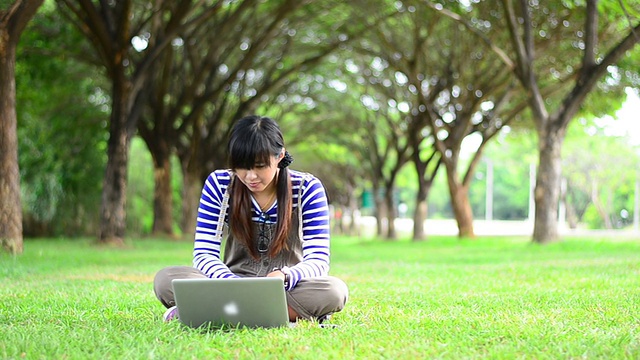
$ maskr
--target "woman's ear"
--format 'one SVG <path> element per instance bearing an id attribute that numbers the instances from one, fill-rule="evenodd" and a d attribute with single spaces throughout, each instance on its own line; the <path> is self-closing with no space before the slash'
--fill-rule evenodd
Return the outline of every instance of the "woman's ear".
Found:
<path id="1" fill-rule="evenodd" d="M 275 163 L 278 163 L 284 158 L 286 150 L 284 147 L 280 152 L 277 158 L 277 162 Z"/>

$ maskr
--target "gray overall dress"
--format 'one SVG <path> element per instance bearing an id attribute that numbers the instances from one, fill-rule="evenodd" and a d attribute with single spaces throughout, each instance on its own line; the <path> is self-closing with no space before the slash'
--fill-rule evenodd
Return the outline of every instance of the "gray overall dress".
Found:
<path id="1" fill-rule="evenodd" d="M 243 277 L 262 277 L 273 271 L 274 268 L 291 267 L 302 261 L 302 230 L 300 226 L 302 223 L 301 204 L 302 193 L 298 197 L 298 207 L 294 209 L 292 216 L 299 221 L 292 221 L 291 227 L 287 241 L 288 249 L 281 251 L 275 258 L 270 258 L 267 253 L 260 253 L 260 259 L 254 259 L 248 252 L 243 244 L 235 240 L 228 227 L 224 222 L 224 216 L 219 217 L 218 227 L 224 226 L 223 233 L 229 234 L 224 242 L 224 257 L 223 261 L 234 274 Z M 308 319 L 320 318 L 343 309 L 348 297 L 348 288 L 342 280 L 331 276 L 301 279 L 294 288 L 287 292 L 287 303 L 301 318 Z M 156 295 L 166 308 L 175 305 L 171 281 L 178 278 L 202 278 L 207 276 L 194 267 L 184 266 L 171 266 L 158 271 L 154 280 L 154 290 Z M 254 246 L 256 246 L 261 233 L 270 241 L 275 233 L 275 223 L 254 223 Z M 228 190 L 224 195 L 220 214 L 226 214 L 229 194 Z"/>

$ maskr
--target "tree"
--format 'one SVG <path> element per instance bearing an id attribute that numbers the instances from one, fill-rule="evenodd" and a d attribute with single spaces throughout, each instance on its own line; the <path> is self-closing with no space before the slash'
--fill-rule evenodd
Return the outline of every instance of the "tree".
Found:
<path id="1" fill-rule="evenodd" d="M 435 148 L 432 136 L 426 136 L 422 133 L 418 132 L 413 132 L 410 136 L 410 142 L 412 149 L 412 161 L 415 167 L 418 178 L 418 189 L 416 193 L 416 205 L 413 217 L 413 230 L 412 241 L 420 241 L 425 239 L 424 222 L 426 221 L 428 213 L 428 199 L 437 173 L 442 163 L 442 159 L 439 153 Z"/>
<path id="2" fill-rule="evenodd" d="M 144 95 L 145 111 L 138 125 L 139 132 L 153 156 L 155 185 L 153 233 L 172 234 L 172 220 L 170 178 L 170 157 L 175 150 L 181 160 L 184 181 L 182 230 L 190 233 L 194 227 L 196 205 L 203 180 L 214 166 L 222 166 L 225 161 L 224 145 L 229 123 L 241 113 L 256 107 L 259 101 L 278 88 L 291 72 L 291 67 L 284 70 L 268 63 L 287 56 L 292 47 L 292 40 L 301 20 L 309 20 L 307 16 L 295 17 L 295 11 L 306 2 L 288 0 L 257 5 L 252 0 L 227 4 L 209 21 L 182 33 L 172 46 L 165 48 L 161 56 L 153 65 L 154 76 L 150 79 Z M 254 96 L 246 96 L 244 92 L 254 92 Z M 149 45 L 153 45 L 154 39 L 149 38 Z"/>
<path id="3" fill-rule="evenodd" d="M 377 94 L 372 95 L 364 93 L 361 100 L 368 111 L 363 119 L 363 139 L 366 139 L 364 148 L 361 153 L 362 158 L 368 163 L 372 170 L 371 179 L 373 186 L 373 192 L 376 205 L 376 216 L 378 227 L 378 234 L 382 235 L 387 239 L 393 240 L 397 238 L 395 223 L 397 216 L 395 195 L 395 185 L 397 177 L 401 170 L 410 159 L 411 155 L 411 144 L 403 130 L 407 129 L 409 116 L 390 106 L 386 107 L 387 100 L 397 98 L 394 94 L 383 94 L 379 90 Z M 381 226 L 382 220 L 386 220 L 386 229 Z"/>
<path id="4" fill-rule="evenodd" d="M 326 108 L 324 126 L 331 136 L 333 142 L 346 149 L 355 157 L 361 173 L 373 195 L 375 205 L 376 233 L 387 239 L 397 238 L 394 223 L 396 216 L 395 185 L 398 174 L 410 159 L 411 149 L 406 133 L 412 117 L 397 108 L 403 109 L 403 105 L 398 105 L 397 99 L 405 97 L 399 94 L 408 91 L 401 86 L 390 86 L 395 82 L 392 71 L 384 60 L 376 56 L 356 57 L 351 48 L 336 55 L 335 62 L 340 64 L 330 78 L 329 85 L 334 94 L 338 94 L 338 99 L 331 97 L 324 100 Z"/>
<path id="5" fill-rule="evenodd" d="M 561 150 L 568 126 L 589 94 L 602 78 L 610 74 L 612 66 L 625 56 L 640 40 L 640 23 L 632 24 L 621 32 L 620 24 L 627 21 L 601 24 L 599 18 L 604 9 L 598 9 L 598 0 L 587 0 L 584 8 L 571 9 L 571 15 L 582 15 L 583 27 L 570 36 L 560 40 L 559 45 L 568 50 L 572 47 L 566 45 L 567 40 L 575 45 L 574 51 L 581 51 L 581 60 L 571 66 L 572 80 L 570 89 L 562 98 L 554 111 L 549 109 L 548 101 L 543 94 L 542 88 L 547 78 L 540 73 L 549 71 L 536 65 L 540 60 L 536 53 L 537 37 L 553 31 L 560 32 L 558 23 L 553 21 L 563 16 L 557 9 L 543 9 L 544 6 L 522 0 L 516 4 L 513 0 L 503 0 L 505 19 L 512 42 L 514 62 L 514 74 L 527 94 L 529 103 L 539 140 L 539 161 L 534 198 L 536 203 L 533 242 L 544 243 L 558 240 L 557 212 L 560 195 L 561 165 Z M 544 12 L 544 17 L 550 19 L 547 31 L 537 28 L 532 16 Z M 560 22 L 578 22 L 581 18 L 575 17 Z"/>
<path id="6" fill-rule="evenodd" d="M 18 124 L 19 159 L 23 215 L 23 236 L 72 236 L 96 234 L 98 227 L 101 183 L 106 157 L 105 150 L 106 146 L 105 127 L 108 117 L 108 98 L 105 91 L 105 78 L 97 67 L 77 60 L 76 54 L 85 50 L 77 43 L 82 43 L 83 37 L 72 24 L 64 19 L 53 2 L 43 4 L 23 34 L 17 52 L 16 65 L 17 113 L 20 120 Z"/>
<path id="7" fill-rule="evenodd" d="M 573 215 L 576 219 L 569 219 L 577 222 L 581 219 L 588 208 L 592 207 L 597 218 L 596 225 L 609 229 L 620 227 L 623 219 L 619 215 L 622 210 L 633 210 L 633 203 L 626 203 L 626 199 L 633 198 L 633 189 L 640 163 L 640 156 L 624 137 L 607 134 L 607 129 L 596 124 L 590 125 L 575 124 L 578 126 L 570 126 L 566 141 L 563 159 L 563 178 L 567 180 L 566 192 L 563 196 L 567 211 L 567 216 Z M 584 118 L 580 122 L 587 122 Z M 591 150 L 586 153 L 584 149 Z"/>
<path id="8" fill-rule="evenodd" d="M 117 1 L 59 0 L 63 10 L 72 12 L 69 16 L 95 48 L 96 62 L 104 67 L 111 82 L 111 114 L 109 124 L 109 137 L 107 151 L 108 158 L 103 185 L 99 242 L 106 243 L 122 243 L 125 232 L 127 168 L 131 139 L 134 134 L 142 109 L 140 102 L 142 97 L 141 92 L 151 75 L 152 64 L 178 34 L 206 20 L 221 7 L 224 1 L 218 1 L 210 6 L 204 6 L 201 1 L 194 3 L 190 1 L 149 3 L 130 0 Z M 155 38 L 152 45 L 139 52 L 132 44 L 133 38 L 143 39 L 151 36 Z"/>
<path id="9" fill-rule="evenodd" d="M 375 204 L 378 234 L 390 239 L 396 238 L 394 222 L 396 215 L 396 180 L 403 167 L 411 160 L 416 161 L 420 188 L 417 210 L 414 214 L 414 240 L 423 238 L 423 223 L 426 216 L 426 199 L 430 185 L 440 163 L 436 161 L 436 166 L 428 172 L 429 164 L 436 157 L 434 153 L 423 161 L 425 150 L 422 145 L 427 144 L 427 148 L 433 148 L 428 140 L 431 136 L 425 136 L 426 119 L 421 112 L 416 111 L 421 100 L 417 93 L 415 85 L 411 83 L 399 64 L 414 64 L 417 57 L 421 57 L 425 54 L 412 51 L 418 46 L 414 41 L 415 28 L 420 26 L 407 21 L 406 9 L 397 4 L 393 14 L 354 45 L 353 52 L 359 56 L 349 53 L 344 55 L 347 60 L 345 70 L 350 80 L 347 84 L 350 93 L 355 92 L 361 95 L 353 102 L 362 106 L 367 110 L 356 116 L 361 123 L 356 131 L 360 139 L 351 139 L 351 147 L 360 158 L 361 163 L 369 168 L 368 172 Z M 382 222 L 386 218 L 387 228 L 382 229 Z"/>
<path id="10" fill-rule="evenodd" d="M 622 60 L 640 39 L 637 35 L 640 24 L 632 25 L 635 20 L 630 14 L 637 14 L 637 9 L 630 13 L 623 2 L 603 2 L 599 9 L 597 0 L 587 1 L 586 7 L 576 3 L 567 2 L 543 3 L 522 1 L 504 0 L 500 3 L 487 1 L 471 5 L 472 8 L 480 8 L 483 12 L 464 16 L 443 9 L 442 5 L 424 2 L 429 6 L 462 24 L 473 34 L 477 34 L 486 48 L 497 55 L 525 92 L 527 104 L 534 122 L 539 141 L 539 168 L 537 173 L 535 197 L 536 208 L 533 241 L 542 243 L 557 240 L 557 216 L 560 187 L 560 152 L 568 123 L 582 108 L 598 112 L 615 109 L 615 104 L 620 104 L 619 96 L 622 92 L 621 79 L 632 77 L 626 69 L 619 69 L 612 65 L 623 64 Z M 607 93 L 611 101 L 596 101 L 597 106 L 583 106 L 587 95 L 593 92 L 597 85 L 600 93 Z M 504 40 L 501 23 L 507 25 L 509 40 Z M 556 108 L 555 112 L 550 112 L 548 108 Z M 601 16 L 605 19 L 602 23 L 598 20 Z"/>
<path id="11" fill-rule="evenodd" d="M 467 32 L 457 24 L 438 13 L 445 11 L 453 17 L 457 16 L 453 10 L 464 12 L 469 10 L 457 2 L 449 2 L 445 10 L 440 6 L 432 5 L 435 11 L 418 3 L 408 2 L 397 5 L 398 14 L 376 30 L 369 43 L 364 45 L 368 51 L 382 58 L 395 73 L 395 80 L 400 79 L 409 90 L 402 99 L 396 100 L 408 105 L 408 113 L 412 115 L 411 125 L 406 126 L 405 138 L 418 134 L 430 139 L 439 160 L 434 163 L 445 167 L 452 208 L 458 225 L 460 237 L 474 237 L 473 216 L 468 194 L 473 175 L 482 155 L 483 147 L 522 110 L 520 101 L 513 97 L 512 78 L 496 54 L 478 46 L 478 39 L 483 36 Z M 465 164 L 461 159 L 462 145 L 472 134 L 480 141 L 469 162 Z M 433 166 L 431 176 L 421 175 L 423 188 L 430 185 L 439 166 Z M 432 161 L 436 154 L 423 159 L 415 159 L 420 167 L 422 161 Z M 415 151 L 424 151 L 419 148 L 420 142 L 414 139 Z"/>
<path id="12" fill-rule="evenodd" d="M 283 0 L 263 3 L 259 6 L 245 6 L 244 1 L 230 8 L 224 17 L 217 18 L 201 30 L 206 41 L 184 42 L 185 61 L 181 62 L 181 79 L 191 79 L 199 84 L 191 93 L 188 88 L 178 96 L 168 97 L 165 106 L 168 122 L 176 124 L 177 135 L 176 150 L 182 166 L 184 183 L 183 208 L 184 220 L 182 226 L 184 232 L 195 228 L 195 213 L 203 181 L 211 170 L 226 165 L 226 143 L 232 123 L 240 117 L 256 112 L 276 117 L 290 96 L 303 97 L 300 93 L 292 94 L 299 73 L 307 71 L 317 65 L 325 58 L 375 23 L 377 16 L 367 17 L 341 1 L 324 1 L 320 2 Z M 176 79 L 175 88 L 180 89 L 180 79 Z"/>
<path id="13" fill-rule="evenodd" d="M 360 121 L 366 116 L 357 91 L 348 91 L 347 82 L 352 78 L 351 74 L 345 74 L 344 63 L 349 57 L 351 52 L 347 50 L 331 54 L 321 63 L 303 72 L 298 73 L 296 81 L 287 86 L 286 93 L 279 93 L 278 113 L 288 146 L 295 159 L 294 168 L 311 172 L 320 178 L 327 191 L 330 205 L 335 209 L 334 227 L 336 231 L 353 235 L 359 235 L 360 197 L 370 181 L 372 172 L 367 162 L 363 160 L 359 148 L 365 141 L 361 136 L 362 132 L 367 130 Z"/>
<path id="14" fill-rule="evenodd" d="M 14 254 L 21 253 L 23 249 L 22 220 L 22 211 L 20 195 L 20 184 L 18 158 L 16 100 L 15 67 L 16 50 L 21 34 L 44 0 L 23 1 L 18 0 L 5 7 L 0 8 L 0 245 L 4 251 Z"/>

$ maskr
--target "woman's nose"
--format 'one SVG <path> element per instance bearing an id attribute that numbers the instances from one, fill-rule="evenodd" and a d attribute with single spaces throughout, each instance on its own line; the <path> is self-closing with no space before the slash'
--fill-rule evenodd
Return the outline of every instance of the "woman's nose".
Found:
<path id="1" fill-rule="evenodd" d="M 257 176 L 256 172 L 253 170 L 249 170 L 246 172 L 245 179 L 255 179 Z"/>

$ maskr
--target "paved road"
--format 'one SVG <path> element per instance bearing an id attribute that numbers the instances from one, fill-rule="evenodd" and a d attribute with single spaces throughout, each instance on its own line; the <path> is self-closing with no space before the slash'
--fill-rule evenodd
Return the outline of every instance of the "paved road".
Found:
<path id="1" fill-rule="evenodd" d="M 477 236 L 531 236 L 533 232 L 533 222 L 529 221 L 478 220 L 474 220 L 474 231 Z M 570 229 L 567 227 L 560 227 L 560 234 L 567 236 L 593 236 L 622 237 L 626 238 L 633 237 L 640 239 L 640 230 L 633 229 L 623 230 L 601 230 L 579 229 Z M 427 220 L 425 223 L 425 233 L 428 235 L 458 235 L 458 229 L 455 220 Z M 375 217 L 364 216 L 360 218 L 362 236 L 372 236 L 375 232 Z M 395 226 L 400 236 L 410 236 L 413 230 L 413 221 L 410 219 L 396 219 Z"/>

